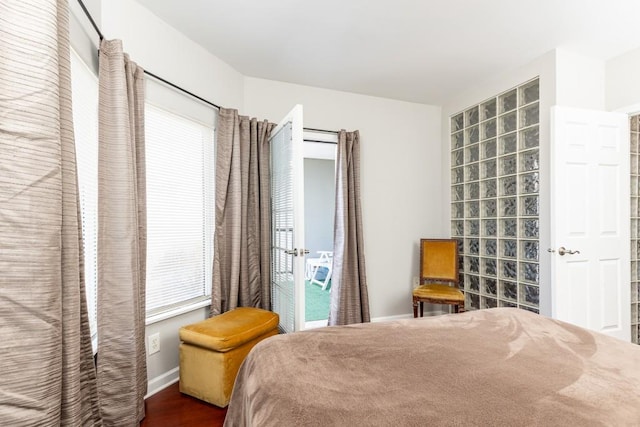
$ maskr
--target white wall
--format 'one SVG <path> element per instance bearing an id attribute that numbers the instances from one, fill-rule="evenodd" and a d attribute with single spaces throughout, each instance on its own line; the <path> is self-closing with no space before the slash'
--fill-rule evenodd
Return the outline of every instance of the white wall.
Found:
<path id="1" fill-rule="evenodd" d="M 106 39 L 121 39 L 125 50 L 136 63 L 154 74 L 188 90 L 203 98 L 220 105 L 241 109 L 243 100 L 243 75 L 167 24 L 135 1 L 129 0 L 103 0 L 101 9 L 102 31 Z"/>
<path id="2" fill-rule="evenodd" d="M 375 318 L 407 314 L 411 312 L 411 299 L 412 281 L 418 270 L 418 242 L 421 237 L 442 237 L 448 235 L 448 228 L 443 226 L 442 208 L 437 205 L 447 187 L 441 182 L 440 107 L 392 100 L 254 78 L 245 78 L 245 114 L 277 122 L 297 103 L 304 106 L 304 126 L 330 130 L 359 130 L 361 137 L 361 185 L 366 265 L 370 301 L 371 317 Z"/>
<path id="3" fill-rule="evenodd" d="M 635 113 L 640 111 L 640 47 L 610 60 L 606 64 L 606 109 L 612 111 L 623 111 L 629 113 Z"/>

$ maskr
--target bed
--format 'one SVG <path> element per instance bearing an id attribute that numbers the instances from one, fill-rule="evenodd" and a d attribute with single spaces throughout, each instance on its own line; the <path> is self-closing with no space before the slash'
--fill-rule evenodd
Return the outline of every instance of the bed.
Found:
<path id="1" fill-rule="evenodd" d="M 607 425 L 619 426 L 640 425 L 640 347 L 568 324 L 515 308 L 495 308 L 464 313 L 389 322 L 324 328 L 269 338 L 256 346 L 243 363 L 237 378 L 224 426 L 336 426 L 510 425 L 568 426 Z"/>

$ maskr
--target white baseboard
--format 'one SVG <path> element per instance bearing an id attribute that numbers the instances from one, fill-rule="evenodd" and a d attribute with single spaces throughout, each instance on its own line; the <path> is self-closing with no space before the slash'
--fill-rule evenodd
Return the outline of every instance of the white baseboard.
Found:
<path id="1" fill-rule="evenodd" d="M 179 381 L 179 367 L 175 367 L 175 368 L 167 372 L 148 381 L 148 387 L 147 394 L 144 399 L 146 399 L 162 390 Z"/>
<path id="2" fill-rule="evenodd" d="M 370 322 L 384 322 L 397 320 L 404 319 L 408 319 L 413 318 L 413 313 L 406 313 L 408 314 L 395 315 L 391 316 L 387 316 L 372 318 Z M 430 316 L 435 316 L 439 315 L 448 314 L 448 311 L 425 311 L 425 317 Z"/>

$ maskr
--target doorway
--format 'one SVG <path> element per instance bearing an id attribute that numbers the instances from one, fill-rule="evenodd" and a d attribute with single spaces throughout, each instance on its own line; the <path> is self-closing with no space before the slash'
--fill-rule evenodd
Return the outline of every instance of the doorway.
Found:
<path id="1" fill-rule="evenodd" d="M 304 163 L 304 223 L 305 247 L 310 252 L 306 255 L 305 264 L 305 329 L 321 327 L 327 325 L 330 304 L 334 222 L 335 210 L 335 168 L 337 137 L 336 133 L 305 131 L 303 151 Z"/>

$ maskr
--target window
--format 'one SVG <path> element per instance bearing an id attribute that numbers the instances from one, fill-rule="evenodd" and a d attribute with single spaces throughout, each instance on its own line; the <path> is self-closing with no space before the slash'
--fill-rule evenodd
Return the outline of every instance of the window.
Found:
<path id="1" fill-rule="evenodd" d="M 539 306 L 539 80 L 535 79 L 472 107 L 451 117 L 452 237 L 459 239 L 461 278 L 464 284 L 465 308 L 516 307 L 538 312 Z"/>
<path id="2" fill-rule="evenodd" d="M 146 143 L 147 210 L 147 276 L 146 307 L 148 316 L 173 309 L 180 306 L 201 301 L 207 301 L 210 294 L 213 252 L 213 191 L 214 161 L 213 152 L 214 136 L 213 121 L 208 125 L 165 110 L 147 102 L 145 111 Z"/>
<path id="3" fill-rule="evenodd" d="M 86 294 L 90 326 L 94 351 L 97 345 L 97 201 L 98 179 L 97 175 L 98 157 L 98 81 L 96 75 L 73 50 L 71 58 L 72 92 L 73 115 L 77 163 L 79 194 L 81 214 L 84 260 Z"/>

